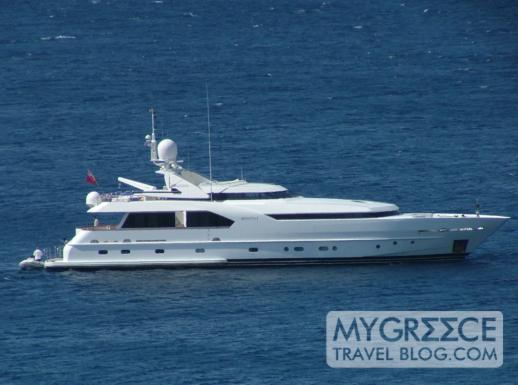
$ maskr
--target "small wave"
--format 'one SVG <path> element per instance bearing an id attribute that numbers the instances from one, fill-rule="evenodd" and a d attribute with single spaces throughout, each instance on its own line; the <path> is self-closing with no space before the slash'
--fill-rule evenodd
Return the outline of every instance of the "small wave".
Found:
<path id="1" fill-rule="evenodd" d="M 356 29 L 363 29 L 363 26 L 361 25 L 357 25 L 352 28 Z"/>
<path id="2" fill-rule="evenodd" d="M 57 40 L 72 39 L 76 39 L 76 36 L 70 35 L 59 35 L 55 36 L 48 36 L 40 37 L 40 40 L 44 41 Z"/>

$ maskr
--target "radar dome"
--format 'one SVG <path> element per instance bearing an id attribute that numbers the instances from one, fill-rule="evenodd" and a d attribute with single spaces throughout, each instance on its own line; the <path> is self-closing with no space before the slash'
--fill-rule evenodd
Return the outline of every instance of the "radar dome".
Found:
<path id="1" fill-rule="evenodd" d="M 163 139 L 158 145 L 158 156 L 160 160 L 167 162 L 175 162 L 177 157 L 177 146 L 175 142 L 169 139 Z"/>
<path id="2" fill-rule="evenodd" d="M 94 207 L 100 203 L 101 203 L 101 197 L 99 193 L 94 191 L 93 191 L 89 193 L 88 194 L 86 198 L 86 205 L 89 207 Z"/>

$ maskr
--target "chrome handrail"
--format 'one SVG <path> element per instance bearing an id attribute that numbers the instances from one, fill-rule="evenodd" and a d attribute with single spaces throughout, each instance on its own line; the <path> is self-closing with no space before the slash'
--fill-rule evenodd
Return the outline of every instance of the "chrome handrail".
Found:
<path id="1" fill-rule="evenodd" d="M 60 245 L 58 246 L 52 246 L 44 248 L 43 251 L 45 259 L 52 259 L 56 258 L 61 259 L 63 258 L 63 251 L 64 245 Z"/>

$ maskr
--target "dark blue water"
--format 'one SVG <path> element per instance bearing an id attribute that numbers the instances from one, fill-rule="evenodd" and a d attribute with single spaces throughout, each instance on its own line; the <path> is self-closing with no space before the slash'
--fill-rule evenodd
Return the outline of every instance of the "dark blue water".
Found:
<path id="1" fill-rule="evenodd" d="M 0 195 L 2 223 L 0 234 L 0 384 L 183 383 L 255 384 L 392 383 L 515 384 L 518 371 L 518 225 L 515 219 L 518 215 L 518 8 L 513 1 L 148 1 L 65 0 L 4 2 L 0 14 L 0 132 Z M 159 184 L 142 143 L 149 126 L 148 107 L 157 108 L 159 129 L 179 142 L 180 154 L 191 168 L 207 173 L 205 82 L 211 93 L 215 177 L 223 179 L 245 176 L 248 180 L 278 182 L 303 195 L 373 199 L 398 203 L 403 211 L 474 211 L 474 201 L 479 198 L 483 212 L 514 217 L 465 262 L 451 264 L 204 270 L 197 269 L 82 273 L 18 272 L 17 263 L 36 247 L 55 244 L 85 221 L 86 169 L 93 169 L 103 190 L 117 189 L 117 175 Z M 329 310 L 396 310 L 501 310 L 504 315 L 504 366 L 498 369 L 335 370 L 325 363 L 325 317 Z"/>

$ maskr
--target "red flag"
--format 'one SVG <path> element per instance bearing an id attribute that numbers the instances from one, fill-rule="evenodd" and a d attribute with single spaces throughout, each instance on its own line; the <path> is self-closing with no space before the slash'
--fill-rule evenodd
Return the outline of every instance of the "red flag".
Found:
<path id="1" fill-rule="evenodd" d="M 95 177 L 93 173 L 88 169 L 87 171 L 86 182 L 93 185 L 97 185 L 97 182 Z"/>

